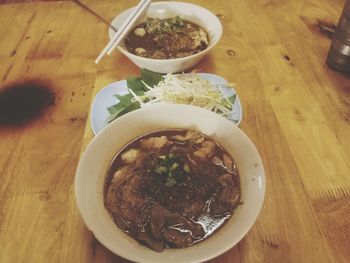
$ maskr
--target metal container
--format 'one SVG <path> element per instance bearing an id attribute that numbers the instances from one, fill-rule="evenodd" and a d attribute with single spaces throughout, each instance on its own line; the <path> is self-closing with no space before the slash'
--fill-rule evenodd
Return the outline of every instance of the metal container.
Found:
<path id="1" fill-rule="evenodd" d="M 343 72 L 350 73 L 350 0 L 347 0 L 345 4 L 343 12 L 341 16 L 335 33 L 333 37 L 331 46 L 328 54 L 327 61 L 328 65 L 335 69 Z"/>

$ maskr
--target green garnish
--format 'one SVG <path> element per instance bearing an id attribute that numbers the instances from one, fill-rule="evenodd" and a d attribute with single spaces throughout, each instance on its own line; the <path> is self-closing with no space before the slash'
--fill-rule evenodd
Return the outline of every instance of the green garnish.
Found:
<path id="1" fill-rule="evenodd" d="M 176 185 L 180 186 L 184 184 L 187 180 L 190 172 L 190 168 L 178 155 L 172 153 L 158 156 L 158 162 L 156 166 L 152 172 L 158 176 L 162 176 L 159 178 L 163 178 L 165 187 L 171 187 Z"/>
<path id="2" fill-rule="evenodd" d="M 233 95 L 229 97 L 226 98 L 231 102 L 232 106 L 235 102 L 236 98 L 236 94 Z"/>
<path id="3" fill-rule="evenodd" d="M 164 186 L 169 187 L 171 187 L 177 184 L 177 181 L 173 178 L 169 178 L 171 179 L 167 179 L 166 184 L 165 182 Z"/>
<path id="4" fill-rule="evenodd" d="M 168 170 L 168 168 L 164 166 L 158 166 L 160 167 L 156 167 L 154 171 L 156 172 L 154 173 L 161 174 L 166 173 Z"/>
<path id="5" fill-rule="evenodd" d="M 191 172 L 190 168 L 188 164 L 185 164 L 184 166 L 184 170 L 186 173 L 190 173 Z"/>
<path id="6" fill-rule="evenodd" d="M 179 164 L 177 163 L 173 163 L 171 167 L 170 166 L 170 170 L 176 170 L 174 169 L 178 168 Z"/>
<path id="7" fill-rule="evenodd" d="M 145 28 L 148 33 L 162 34 L 171 32 L 183 27 L 184 27 L 184 23 L 182 19 L 178 16 L 174 16 L 176 17 L 163 19 L 153 18 L 148 17 L 146 23 L 146 28 Z"/>
<path id="8" fill-rule="evenodd" d="M 110 116 L 106 119 L 106 123 L 110 123 L 117 118 L 127 113 L 140 108 L 140 102 L 132 100 L 134 98 L 133 93 L 141 97 L 147 89 L 144 83 L 152 87 L 160 82 L 163 76 L 159 73 L 153 72 L 146 69 L 141 69 L 141 77 L 131 77 L 127 79 L 127 86 L 129 91 L 130 92 L 122 96 L 120 95 L 114 95 L 118 99 L 118 103 L 114 105 L 107 108 L 107 109 L 110 114 Z"/>
<path id="9" fill-rule="evenodd" d="M 143 81 L 148 85 L 152 87 L 158 85 L 158 84 L 163 78 L 162 79 L 162 74 L 153 72 L 145 69 L 141 69 L 141 77 L 142 81 Z"/>
<path id="10" fill-rule="evenodd" d="M 130 104 L 126 106 L 122 104 L 121 103 L 119 107 L 118 108 L 115 104 L 115 108 L 112 109 L 108 108 L 108 109 L 111 114 L 106 120 L 106 123 L 110 123 L 111 122 L 115 119 L 127 113 L 137 109 L 140 107 L 138 103 L 134 102 L 130 102 Z M 118 103 L 117 105 L 119 105 Z"/>

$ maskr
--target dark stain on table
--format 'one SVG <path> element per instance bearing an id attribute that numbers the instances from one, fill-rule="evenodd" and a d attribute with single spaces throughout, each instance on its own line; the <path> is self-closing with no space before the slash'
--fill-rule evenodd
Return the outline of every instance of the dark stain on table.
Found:
<path id="1" fill-rule="evenodd" d="M 231 56 L 235 56 L 235 54 L 236 54 L 234 50 L 230 49 L 228 49 L 227 52 L 228 55 Z"/>
<path id="2" fill-rule="evenodd" d="M 55 105 L 55 93 L 51 91 L 47 85 L 39 81 L 30 81 L 26 82 L 16 83 L 0 89 L 0 126 L 18 126 L 26 124 L 42 115 L 47 107 Z"/>
<path id="3" fill-rule="evenodd" d="M 275 93 L 279 93 L 281 89 L 280 86 L 275 86 L 273 90 L 274 90 Z"/>
<path id="4" fill-rule="evenodd" d="M 288 61 L 290 61 L 290 57 L 288 55 L 284 55 L 284 59 Z"/>
<path id="5" fill-rule="evenodd" d="M 15 49 L 13 50 L 12 51 L 9 56 L 9 57 L 13 57 L 17 52 Z"/>
<path id="6" fill-rule="evenodd" d="M 13 64 L 11 64 L 7 69 L 4 74 L 2 78 L 3 83 L 5 81 L 6 81 L 7 78 L 11 71 L 13 67 Z"/>
<path id="7" fill-rule="evenodd" d="M 337 27 L 336 26 L 333 22 L 325 20 L 318 19 L 317 22 L 317 24 L 315 26 L 318 31 L 322 34 L 329 38 L 330 39 L 332 39 L 332 37 L 334 34 Z"/>
<path id="8" fill-rule="evenodd" d="M 274 241 L 268 240 L 262 240 L 262 242 L 263 244 L 268 246 L 272 248 L 276 248 L 275 249 L 279 248 L 279 244 Z"/>
<path id="9" fill-rule="evenodd" d="M 71 123 L 85 123 L 86 121 L 86 117 L 74 117 L 76 116 L 72 117 L 69 119 Z"/>
<path id="10" fill-rule="evenodd" d="M 286 54 L 286 55 L 283 56 L 284 60 L 286 60 L 290 65 L 294 67 L 294 63 L 292 62 L 290 57 Z"/>
<path id="11" fill-rule="evenodd" d="M 317 34 L 321 34 L 324 37 L 331 39 L 335 32 L 337 27 L 334 22 L 331 21 L 327 19 L 316 19 L 303 16 L 300 16 L 301 19 L 310 30 L 317 33 Z"/>
<path id="12" fill-rule="evenodd" d="M 226 17 L 222 14 L 216 14 L 216 16 L 220 19 L 222 20 Z"/>

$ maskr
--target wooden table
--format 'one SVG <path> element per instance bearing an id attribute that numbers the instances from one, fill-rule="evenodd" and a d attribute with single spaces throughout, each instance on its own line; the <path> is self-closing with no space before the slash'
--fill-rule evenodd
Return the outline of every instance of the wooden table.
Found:
<path id="1" fill-rule="evenodd" d="M 248 234 L 236 247 L 210 262 L 239 262 L 244 263 L 267 262 L 350 262 L 350 78 L 328 68 L 324 63 L 330 44 L 330 37 L 342 10 L 344 0 L 254 0 L 216 1 L 194 0 L 192 2 L 204 6 L 219 16 L 223 24 L 224 34 L 218 46 L 195 67 L 201 71 L 215 73 L 236 84 L 245 115 L 240 126 L 256 145 L 261 155 L 266 169 L 267 187 L 265 203 L 256 223 Z M 108 41 L 106 25 L 73 2 L 61 1 L 18 3 L 8 1 L 0 6 L 0 74 L 1 90 L 32 81 L 48 90 L 51 99 L 31 121 L 17 125 L 4 125 L 0 120 L 0 262 L 126 262 L 102 246 L 85 227 L 76 206 L 74 194 L 74 175 L 81 151 L 93 137 L 89 120 L 89 106 L 94 96 L 104 85 L 139 73 L 139 69 L 118 52 L 95 66 L 94 59 Z M 109 21 L 123 10 L 135 5 L 137 1 L 91 1 L 83 2 Z"/>

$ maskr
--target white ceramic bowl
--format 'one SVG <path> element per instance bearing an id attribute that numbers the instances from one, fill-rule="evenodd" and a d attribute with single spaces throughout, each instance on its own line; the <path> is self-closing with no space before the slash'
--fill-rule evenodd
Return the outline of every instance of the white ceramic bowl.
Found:
<path id="1" fill-rule="evenodd" d="M 119 118 L 105 128 L 91 141 L 80 160 L 76 173 L 75 186 L 75 191 L 78 207 L 87 226 L 104 246 L 113 252 L 127 259 L 137 262 L 167 263 L 198 262 L 208 260 L 223 253 L 235 245 L 243 238 L 255 221 L 263 203 L 265 188 L 265 179 L 262 161 L 255 147 L 248 137 L 236 126 L 228 120 L 212 112 L 194 106 L 170 104 L 168 105 L 159 105 L 134 111 Z M 103 187 L 108 168 L 115 154 L 125 145 L 136 137 L 155 131 L 169 128 L 196 129 L 209 136 L 221 144 L 234 159 L 237 165 L 240 175 L 242 195 L 240 200 L 244 203 L 239 206 L 234 214 L 223 227 L 205 241 L 190 247 L 178 249 L 165 249 L 162 253 L 158 253 L 142 245 L 119 229 L 115 224 L 104 207 L 103 200 Z"/>
<path id="2" fill-rule="evenodd" d="M 181 72 L 193 66 L 197 63 L 217 44 L 221 37 L 222 33 L 222 26 L 218 18 L 212 13 L 206 9 L 197 5 L 181 2 L 167 1 L 169 2 L 159 2 L 151 3 L 145 14 L 134 26 L 144 21 L 147 16 L 152 17 L 156 17 L 162 19 L 178 15 L 182 18 L 195 23 L 203 27 L 209 33 L 209 46 L 204 50 L 196 54 L 182 58 L 170 59 L 153 59 L 141 57 L 128 52 L 123 41 L 118 47 L 119 50 L 140 68 L 146 68 L 152 71 L 163 73 L 168 73 Z M 112 21 L 112 25 L 119 29 L 123 22 L 130 14 L 134 8 L 132 8 L 125 11 L 119 15 Z M 108 33 L 111 39 L 115 32 L 110 28 Z"/>

